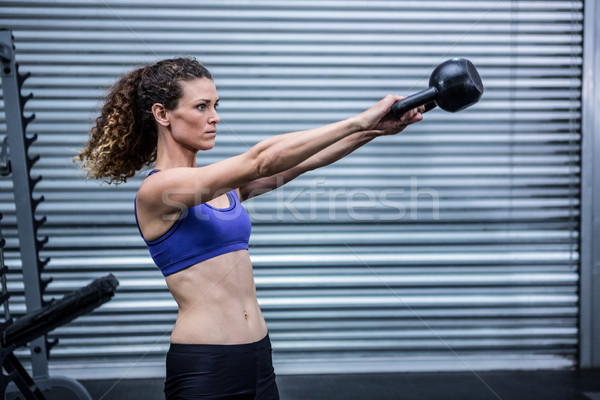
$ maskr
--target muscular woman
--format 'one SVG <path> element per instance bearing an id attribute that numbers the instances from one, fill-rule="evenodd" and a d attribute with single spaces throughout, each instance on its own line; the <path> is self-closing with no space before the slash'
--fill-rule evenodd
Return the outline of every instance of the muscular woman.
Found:
<path id="1" fill-rule="evenodd" d="M 198 153 L 213 150 L 220 120 L 217 112 L 219 97 L 210 72 L 193 58 L 166 59 L 152 65 L 130 71 L 112 86 L 87 143 L 77 158 L 90 177 L 122 183 L 145 167 L 153 167 L 141 185 L 135 199 L 135 213 L 140 233 L 178 306 L 178 313 L 166 362 L 165 394 L 168 399 L 279 399 L 271 356 L 271 347 L 266 324 L 258 304 L 248 244 L 251 229 L 250 220 L 242 205 L 243 201 L 277 188 L 304 173 L 333 163 L 379 136 L 395 134 L 422 119 L 422 108 L 411 110 L 398 119 L 389 114 L 392 105 L 402 97 L 389 95 L 364 112 L 344 120 L 312 129 L 273 136 L 261 141 L 242 154 L 202 167 L 196 165 Z"/>

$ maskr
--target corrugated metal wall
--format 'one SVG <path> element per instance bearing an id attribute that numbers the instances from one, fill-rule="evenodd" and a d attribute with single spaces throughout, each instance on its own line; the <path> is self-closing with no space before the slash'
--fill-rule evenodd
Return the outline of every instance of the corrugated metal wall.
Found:
<path id="1" fill-rule="evenodd" d="M 51 353 L 50 370 L 79 377 L 160 376 L 176 309 L 158 270 L 154 267 L 135 226 L 132 206 L 140 178 L 115 188 L 86 180 L 70 159 L 83 144 L 105 88 L 121 74 L 135 65 L 178 55 L 194 55 L 212 70 L 221 99 L 221 125 L 216 150 L 198 156 L 201 165 L 240 153 L 270 135 L 317 126 L 354 115 L 388 93 L 409 94 L 425 88 L 430 72 L 438 63 L 455 56 L 469 58 L 479 69 L 487 91 L 479 104 L 455 115 L 436 110 L 400 136 L 380 138 L 337 164 L 309 173 L 283 188 L 245 204 L 254 221 L 251 251 L 260 303 L 269 326 L 277 372 L 411 371 L 504 368 L 559 368 L 577 365 L 578 243 L 582 1 L 278 1 L 270 0 L 182 1 L 130 0 L 82 1 L 78 0 L 0 2 L 0 25 L 13 30 L 21 71 L 34 74 L 24 86 L 35 95 L 25 110 L 38 116 L 29 131 L 40 133 L 33 151 L 42 155 L 35 169 L 45 177 L 36 189 L 47 198 L 38 211 L 48 219 L 43 232 L 51 238 L 43 253 L 52 258 L 46 273 L 55 279 L 48 290 L 57 296 L 111 272 L 122 282 L 115 298 L 99 310 L 55 331 L 61 342 Z M 3 232 L 8 238 L 8 264 L 12 269 L 13 312 L 23 312 L 13 205 L 9 179 L 0 180 Z"/>

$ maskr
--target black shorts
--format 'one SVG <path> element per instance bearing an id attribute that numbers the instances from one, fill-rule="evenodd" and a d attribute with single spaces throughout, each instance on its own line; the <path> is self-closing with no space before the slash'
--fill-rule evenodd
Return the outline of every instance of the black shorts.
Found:
<path id="1" fill-rule="evenodd" d="M 237 400 L 278 400 L 279 396 L 272 361 L 272 349 L 268 334 L 258 342 L 243 344 L 171 344 L 167 354 L 166 367 L 166 378 L 164 390 L 167 400 L 201 399 L 222 400 L 226 399 Z"/>

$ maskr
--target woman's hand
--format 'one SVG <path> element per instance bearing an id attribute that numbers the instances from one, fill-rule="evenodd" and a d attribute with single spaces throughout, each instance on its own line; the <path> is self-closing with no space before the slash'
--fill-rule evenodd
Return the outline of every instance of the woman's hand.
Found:
<path id="1" fill-rule="evenodd" d="M 398 101 L 405 97 L 394 95 L 388 95 L 374 106 L 357 116 L 360 125 L 363 131 L 369 131 L 377 135 L 390 135 L 398 133 L 405 129 L 409 125 L 421 121 L 423 118 L 422 114 L 425 109 L 425 105 L 411 110 L 404 114 L 399 118 L 390 113 L 392 106 Z"/>

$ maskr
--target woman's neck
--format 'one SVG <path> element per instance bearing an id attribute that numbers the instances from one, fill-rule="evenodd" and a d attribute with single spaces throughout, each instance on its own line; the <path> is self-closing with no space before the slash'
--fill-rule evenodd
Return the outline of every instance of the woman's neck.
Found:
<path id="1" fill-rule="evenodd" d="M 157 146 L 157 155 L 154 169 L 166 169 L 180 167 L 196 167 L 196 157 L 197 151 L 184 147 L 168 139 L 165 139 L 165 135 L 159 135 Z"/>

